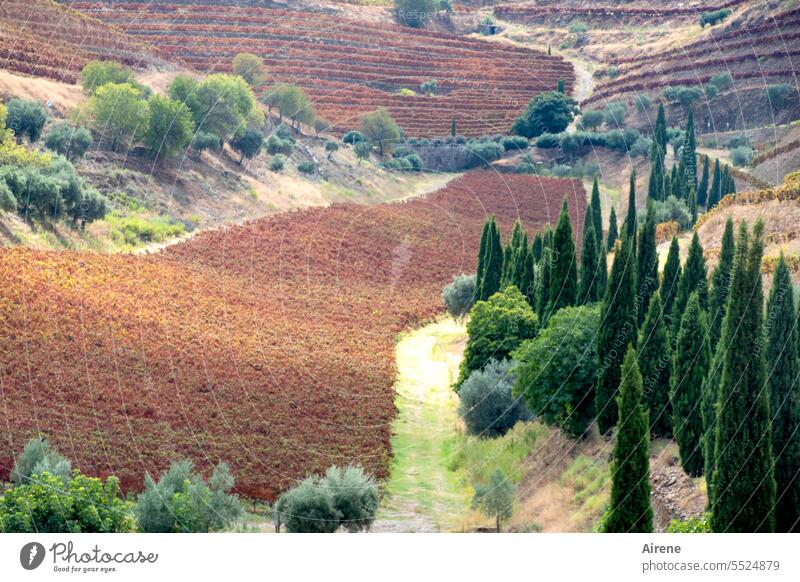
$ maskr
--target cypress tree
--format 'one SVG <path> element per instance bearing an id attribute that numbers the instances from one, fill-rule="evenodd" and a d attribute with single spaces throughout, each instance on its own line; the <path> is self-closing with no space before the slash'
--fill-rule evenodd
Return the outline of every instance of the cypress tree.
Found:
<path id="1" fill-rule="evenodd" d="M 709 157 L 704 155 L 704 160 L 703 169 L 697 191 L 697 202 L 699 206 L 706 207 L 708 200 L 709 176 Z"/>
<path id="2" fill-rule="evenodd" d="M 680 200 L 687 201 L 685 167 L 682 157 L 678 165 L 673 167 L 671 186 L 671 194 Z"/>
<path id="3" fill-rule="evenodd" d="M 485 259 L 487 244 L 488 246 L 489 235 L 491 228 L 491 223 L 492 219 L 488 219 L 484 222 L 478 254 L 478 259 L 476 275 L 476 288 L 479 288 L 483 279 L 485 268 Z"/>
<path id="4" fill-rule="evenodd" d="M 731 273 L 734 257 L 734 227 L 732 219 L 729 217 L 726 222 L 721 244 L 720 259 L 712 275 L 712 286 L 709 298 L 709 326 L 710 346 L 713 353 L 715 351 L 721 332 L 722 322 L 724 318 Z"/>
<path id="5" fill-rule="evenodd" d="M 503 258 L 502 263 L 503 267 L 501 275 L 500 284 L 501 289 L 505 288 L 510 282 L 511 272 L 513 269 L 513 251 L 510 244 L 503 248 Z"/>
<path id="6" fill-rule="evenodd" d="M 651 297 L 658 287 L 658 258 L 656 240 L 656 232 L 655 213 L 652 202 L 648 202 L 646 220 L 644 225 L 639 233 L 639 241 L 637 251 L 637 268 L 636 283 L 637 303 L 638 323 L 640 327 L 645 318 Z"/>
<path id="7" fill-rule="evenodd" d="M 533 239 L 532 250 L 534 260 L 538 263 L 541 259 L 542 255 L 542 245 L 543 247 L 542 234 L 537 232 Z"/>
<path id="8" fill-rule="evenodd" d="M 668 138 L 667 128 L 663 103 L 659 103 L 659 105 L 656 122 L 654 130 L 654 136 L 653 140 L 658 148 L 657 153 L 659 153 L 662 161 L 666 155 L 667 150 Z"/>
<path id="9" fill-rule="evenodd" d="M 622 376 L 617 403 L 619 420 L 617 424 L 616 437 L 611 464 L 612 488 L 610 505 L 603 524 L 603 531 L 610 533 L 651 533 L 653 514 L 650 498 L 649 469 L 649 448 L 648 415 L 642 404 L 642 378 L 636 362 L 636 352 L 632 346 L 628 346 L 622 367 Z"/>
<path id="10" fill-rule="evenodd" d="M 535 310 L 539 316 L 541 325 L 544 325 L 546 311 L 549 299 L 550 287 L 550 266 L 552 261 L 551 236 L 551 232 L 549 229 L 543 234 L 542 257 L 539 263 L 538 277 L 537 296 L 536 301 L 538 306 Z"/>
<path id="11" fill-rule="evenodd" d="M 687 184 L 688 194 L 688 204 L 690 212 L 691 218 L 691 223 L 692 227 L 697 221 L 698 215 L 698 209 L 697 198 L 694 186 L 690 183 Z"/>
<path id="12" fill-rule="evenodd" d="M 672 436 L 672 410 L 669 397 L 670 389 L 670 376 L 672 364 L 671 346 L 659 292 L 656 292 L 651 299 L 647 313 L 639 337 L 638 344 L 640 349 L 638 359 L 643 379 L 644 401 L 649 412 L 650 432 L 655 437 L 668 438 Z"/>
<path id="13" fill-rule="evenodd" d="M 635 170 L 632 170 L 630 177 L 629 188 L 628 208 L 626 222 L 625 224 L 627 236 L 632 237 L 634 242 L 634 250 L 635 248 L 635 238 L 637 230 L 635 182 Z"/>
<path id="14" fill-rule="evenodd" d="M 768 341 L 766 359 L 768 366 L 772 421 L 772 439 L 775 458 L 775 478 L 777 485 L 777 501 L 775 509 L 776 532 L 800 532 L 800 385 L 800 363 L 796 352 L 797 340 L 796 318 L 792 282 L 782 252 L 775 271 L 767 306 L 767 335 Z"/>
<path id="15" fill-rule="evenodd" d="M 684 173 L 686 185 L 692 187 L 696 192 L 697 188 L 696 145 L 696 140 L 693 111 L 689 108 L 682 150 L 682 160 L 684 167 Z"/>
<path id="16" fill-rule="evenodd" d="M 550 288 L 548 308 L 548 313 L 552 314 L 562 307 L 575 305 L 577 297 L 577 270 L 575 244 L 573 238 L 571 222 L 567 200 L 565 197 L 553 239 L 553 247 L 554 251 L 550 276 Z"/>
<path id="17" fill-rule="evenodd" d="M 670 397 L 673 416 L 673 429 L 679 449 L 682 467 L 687 474 L 693 477 L 701 475 L 704 470 L 703 447 L 702 384 L 708 370 L 709 352 L 707 333 L 707 318 L 700 304 L 698 292 L 694 291 L 690 296 L 680 323 L 673 356 Z"/>
<path id="18" fill-rule="evenodd" d="M 712 181 L 708 196 L 708 202 L 707 207 L 709 210 L 715 206 L 721 198 L 721 174 L 720 170 L 719 159 L 715 159 Z"/>
<path id="19" fill-rule="evenodd" d="M 651 147 L 651 170 L 648 185 L 648 198 L 660 201 L 662 201 L 666 198 L 665 179 L 664 157 L 658 154 L 657 145 L 654 141 Z"/>
<path id="20" fill-rule="evenodd" d="M 715 447 L 717 412 L 716 407 L 719 386 L 726 349 L 722 342 L 719 342 L 711 360 L 707 375 L 703 382 L 702 391 L 701 414 L 703 422 L 703 445 L 704 473 L 706 477 L 706 483 L 708 503 L 707 508 L 710 509 L 713 505 L 713 471 L 715 460 Z"/>
<path id="21" fill-rule="evenodd" d="M 615 209 L 612 205 L 610 213 L 609 224 L 607 243 L 606 247 L 608 252 L 610 252 L 613 250 L 615 243 L 619 236 L 618 230 L 617 219 Z"/>
<path id="22" fill-rule="evenodd" d="M 621 247 L 615 255 L 608 284 L 605 290 L 597 348 L 599 365 L 597 375 L 596 396 L 597 418 L 600 432 L 605 433 L 615 425 L 617 420 L 617 411 L 614 401 L 620 382 L 624 345 L 636 342 L 637 324 L 636 308 L 634 296 L 635 262 L 632 237 L 623 237 Z"/>
<path id="23" fill-rule="evenodd" d="M 597 239 L 597 250 L 602 254 L 604 247 L 602 221 L 602 211 L 600 197 L 598 178 L 595 175 L 592 189 L 590 206 L 594 229 Z M 588 208 L 586 212 L 590 212 Z"/>
<path id="24" fill-rule="evenodd" d="M 592 303 L 600 300 L 602 296 L 599 281 L 600 262 L 601 258 L 598 254 L 597 249 L 597 240 L 592 223 L 590 222 L 587 229 L 584 234 L 581 257 L 581 270 L 578 295 L 578 304 L 583 304 Z"/>
<path id="25" fill-rule="evenodd" d="M 672 316 L 674 301 L 679 285 L 681 278 L 681 271 L 679 245 L 677 238 L 673 235 L 663 273 L 660 291 L 663 304 L 665 319 L 665 323 L 670 331 L 672 328 Z"/>
<path id="26" fill-rule="evenodd" d="M 707 275 L 705 261 L 702 248 L 700 244 L 698 235 L 695 231 L 693 236 L 676 295 L 674 301 L 672 317 L 672 331 L 673 341 L 677 338 L 678 330 L 683 312 L 685 309 L 691 294 L 697 290 L 701 309 L 706 310 L 708 302 Z"/>
<path id="27" fill-rule="evenodd" d="M 499 229 L 494 219 L 492 219 L 487 242 L 484 272 L 484 276 L 481 282 L 481 286 L 479 300 L 486 301 L 490 297 L 500 290 L 501 279 L 503 272 L 503 266 L 504 252 L 502 247 Z"/>
<path id="28" fill-rule="evenodd" d="M 740 228 L 721 342 L 726 346 L 721 380 L 718 391 L 711 527 L 714 532 L 770 532 L 775 530 L 776 487 L 771 434 L 769 401 L 764 354 L 758 347 L 763 338 L 763 295 L 760 268 L 763 251 L 763 225 L 759 220 L 754 227 L 752 243 L 748 238 L 747 227 L 743 222 Z"/>
<path id="29" fill-rule="evenodd" d="M 532 249 L 526 246 L 523 270 L 520 289 L 531 307 L 531 308 L 535 308 L 536 303 L 534 259 Z"/>
<path id="30" fill-rule="evenodd" d="M 454 116 L 451 121 L 451 136 L 455 138 L 457 134 L 456 119 Z"/>

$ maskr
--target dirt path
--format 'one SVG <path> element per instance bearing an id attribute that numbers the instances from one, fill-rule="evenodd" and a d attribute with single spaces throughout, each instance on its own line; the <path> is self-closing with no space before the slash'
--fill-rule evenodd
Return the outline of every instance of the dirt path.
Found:
<path id="1" fill-rule="evenodd" d="M 457 397 L 449 386 L 456 377 L 464 346 L 465 328 L 447 319 L 429 325 L 401 337 L 396 350 L 398 377 L 396 385 L 396 403 L 400 412 L 394 423 L 392 444 L 394 458 L 382 505 L 372 531 L 381 532 L 428 532 L 461 530 L 465 519 L 470 510 L 470 492 L 446 466 L 447 451 L 456 434 L 457 416 Z"/>

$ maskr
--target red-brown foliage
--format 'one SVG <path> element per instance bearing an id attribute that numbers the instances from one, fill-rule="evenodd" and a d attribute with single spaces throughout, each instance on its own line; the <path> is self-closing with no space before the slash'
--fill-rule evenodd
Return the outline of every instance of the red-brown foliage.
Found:
<path id="1" fill-rule="evenodd" d="M 160 472 L 175 458 L 190 457 L 205 469 L 222 459 L 230 463 L 243 493 L 269 500 L 296 480 L 335 463 L 360 463 L 383 477 L 388 469 L 390 426 L 393 416 L 394 347 L 397 333 L 441 312 L 440 288 L 455 274 L 472 271 L 484 216 L 495 213 L 506 235 L 518 216 L 531 231 L 556 218 L 564 196 L 569 198 L 575 226 L 582 224 L 586 198 L 580 181 L 478 172 L 465 175 L 441 191 L 408 202 L 374 206 L 347 204 L 288 213 L 204 234 L 157 255 L 139 256 L 0 249 L 0 408 L 3 412 L 0 469 L 6 478 L 14 456 L 30 437 L 41 431 L 85 473 L 118 475 L 126 489 L 140 488 L 145 471 Z"/>
<path id="2" fill-rule="evenodd" d="M 508 132 L 514 120 L 536 93 L 555 89 L 560 78 L 570 92 L 574 79 L 572 66 L 561 58 L 526 49 L 430 31 L 352 21 L 335 14 L 273 8 L 166 4 L 158 3 L 71 2 L 71 6 L 99 18 L 151 43 L 201 72 L 230 72 L 232 56 L 243 51 L 262 56 L 269 72 L 269 82 L 298 84 L 305 89 L 320 115 L 329 120 L 341 131 L 358 127 L 358 117 L 381 106 L 387 107 L 409 136 L 448 136 L 453 117 L 457 118 L 458 132 L 468 136 Z M 435 78 L 439 87 L 438 96 L 401 96 L 396 93 L 403 88 L 419 91 L 421 83 Z"/>

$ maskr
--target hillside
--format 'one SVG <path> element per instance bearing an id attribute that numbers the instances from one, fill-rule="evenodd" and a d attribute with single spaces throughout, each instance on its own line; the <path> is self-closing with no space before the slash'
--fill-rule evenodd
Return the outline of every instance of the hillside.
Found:
<path id="1" fill-rule="evenodd" d="M 7 250 L 0 253 L 0 268 L 4 281 L 0 366 L 9 433 L 0 455 L 0 465 L 7 471 L 13 455 L 38 427 L 86 473 L 119 476 L 125 489 L 140 488 L 144 470 L 164 469 L 175 456 L 187 456 L 205 468 L 224 458 L 235 472 L 241 492 L 267 500 L 297 479 L 335 463 L 359 462 L 384 477 L 389 463 L 389 425 L 393 418 L 394 342 L 397 333 L 440 312 L 440 288 L 454 274 L 471 271 L 484 216 L 494 213 L 507 233 L 517 217 L 533 228 L 552 220 L 565 196 L 571 203 L 573 223 L 581 225 L 586 195 L 579 182 L 473 172 L 428 196 L 406 202 L 368 207 L 345 205 L 288 213 L 205 234 L 148 257 Z"/>
<path id="2" fill-rule="evenodd" d="M 236 7 L 223 3 L 193 4 L 189 7 L 160 1 L 143 3 L 111 2 L 70 2 L 70 6 L 120 28 L 136 38 L 158 45 L 163 51 L 202 72 L 229 71 L 229 61 L 238 52 L 250 52 L 262 57 L 275 82 L 295 83 L 306 89 L 319 114 L 332 122 L 340 133 L 353 128 L 360 114 L 385 106 L 411 137 L 449 136 L 452 121 L 455 117 L 459 134 L 474 136 L 505 132 L 533 94 L 553 89 L 561 78 L 569 89 L 575 80 L 571 65 L 558 57 L 549 57 L 541 51 L 495 45 L 454 35 L 352 20 L 322 11 L 307 12 L 259 5 Z M 437 95 L 421 94 L 420 84 L 432 79 L 438 81 Z M 411 90 L 414 94 L 400 94 L 400 90 Z"/>

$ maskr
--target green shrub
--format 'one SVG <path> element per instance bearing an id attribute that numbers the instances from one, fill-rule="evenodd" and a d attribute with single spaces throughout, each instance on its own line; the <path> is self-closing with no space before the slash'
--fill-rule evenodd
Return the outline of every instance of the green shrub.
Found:
<path id="1" fill-rule="evenodd" d="M 270 171 L 275 172 L 279 172 L 283 170 L 285 166 L 285 157 L 280 154 L 275 154 L 270 160 L 268 167 Z"/>
<path id="2" fill-rule="evenodd" d="M 487 437 L 502 436 L 519 421 L 531 420 L 531 415 L 522 399 L 512 397 L 512 390 L 515 380 L 515 374 L 511 371 L 512 365 L 510 360 L 499 361 L 491 359 L 482 369 L 473 371 L 461 385 L 458 392 L 460 400 L 458 410 L 459 414 L 463 419 L 469 434 Z"/>
<path id="3" fill-rule="evenodd" d="M 733 79 L 730 73 L 726 71 L 718 74 L 711 77 L 709 83 L 714 86 L 720 91 L 724 91 L 733 87 Z"/>
<path id="4" fill-rule="evenodd" d="M 604 121 L 608 127 L 619 127 L 624 125 L 627 108 L 626 104 L 620 101 L 609 103 L 603 112 Z"/>
<path id="5" fill-rule="evenodd" d="M 725 20 L 732 13 L 730 9 L 725 8 L 713 11 L 702 12 L 700 16 L 700 24 L 703 29 L 707 24 L 712 26 Z"/>
<path id="6" fill-rule="evenodd" d="M 535 144 L 537 148 L 550 149 L 559 147 L 560 141 L 560 134 L 544 133 L 536 138 Z"/>
<path id="7" fill-rule="evenodd" d="M 309 160 L 305 160 L 296 165 L 299 172 L 310 175 L 316 173 L 316 165 L 313 161 Z"/>
<path id="8" fill-rule="evenodd" d="M 345 134 L 342 138 L 342 143 L 348 144 L 355 145 L 356 143 L 366 141 L 366 137 L 359 131 L 355 130 L 351 130 Z"/>
<path id="9" fill-rule="evenodd" d="M 308 477 L 299 485 L 282 494 L 276 503 L 273 512 L 275 523 L 278 530 L 284 523 L 289 533 L 333 533 L 339 528 L 342 515 L 336 507 L 332 491 L 328 488 L 321 486 L 318 478 Z"/>
<path id="10" fill-rule="evenodd" d="M 786 83 L 768 85 L 766 92 L 771 107 L 777 110 L 786 106 L 790 96 L 798 91 L 792 86 Z"/>
<path id="11" fill-rule="evenodd" d="M 134 511 L 141 530 L 147 533 L 163 533 L 178 532 L 185 533 L 218 531 L 230 526 L 242 515 L 243 511 L 237 496 L 230 493 L 235 483 L 234 479 L 225 463 L 219 463 L 213 471 L 211 478 L 207 482 L 195 472 L 191 461 L 185 460 L 172 464 L 156 483 L 149 473 L 145 476 L 145 487 L 143 492 L 138 495 Z"/>
<path id="12" fill-rule="evenodd" d="M 337 151 L 338 151 L 339 147 L 338 143 L 335 141 L 331 140 L 327 140 L 325 144 L 325 151 L 328 152 L 328 156 L 329 156 Z"/>
<path id="13" fill-rule="evenodd" d="M 0 211 L 13 212 L 17 210 L 17 202 L 15 197 L 9 186 L 8 186 L 4 180 L 0 180 Z"/>
<path id="14" fill-rule="evenodd" d="M 17 459 L 11 472 L 11 481 L 17 486 L 29 483 L 31 476 L 47 472 L 52 476 L 58 477 L 65 483 L 69 480 L 71 472 L 71 464 L 69 460 L 54 449 L 47 440 L 40 437 L 35 437 L 28 441 Z"/>
<path id="15" fill-rule="evenodd" d="M 520 136 L 510 136 L 506 137 L 502 137 L 500 141 L 505 151 L 518 150 L 523 150 L 529 148 L 529 141 L 527 138 Z"/>
<path id="16" fill-rule="evenodd" d="M 360 164 L 362 160 L 369 158 L 373 150 L 373 146 L 370 142 L 366 141 L 356 141 L 353 147 L 354 153 L 358 159 Z"/>
<path id="17" fill-rule="evenodd" d="M 92 138 L 90 132 L 86 129 L 82 127 L 76 127 L 65 121 L 59 121 L 51 126 L 45 138 L 45 147 L 70 159 L 82 158 L 92 144 Z"/>
<path id="18" fill-rule="evenodd" d="M 463 318 L 469 311 L 472 307 L 475 301 L 476 289 L 476 275 L 469 275 L 461 274 L 454 277 L 451 283 L 444 287 L 442 294 L 442 298 L 449 314 L 456 320 Z"/>
<path id="19" fill-rule="evenodd" d="M 422 93 L 427 94 L 436 94 L 438 91 L 438 83 L 436 79 L 431 79 L 424 82 L 420 85 L 420 89 Z"/>
<path id="20" fill-rule="evenodd" d="M 481 369 L 492 359 L 505 359 L 525 340 L 534 338 L 539 330 L 539 320 L 522 294 L 515 286 L 509 286 L 504 290 L 493 295 L 486 301 L 478 301 L 472 309 L 470 319 L 467 325 L 468 339 L 460 369 L 456 389 L 466 380 L 473 371 Z"/>
<path id="21" fill-rule="evenodd" d="M 361 467 L 350 466 L 343 468 L 333 466 L 328 469 L 321 484 L 330 491 L 333 499 L 333 505 L 338 512 L 340 525 L 351 532 L 368 531 L 374 521 L 379 503 L 379 493 L 377 484 L 372 476 L 366 474 Z"/>
<path id="22" fill-rule="evenodd" d="M 264 136 L 261 131 L 253 128 L 247 128 L 242 132 L 237 132 L 231 140 L 230 144 L 232 148 L 241 154 L 239 162 L 241 164 L 245 157 L 252 158 L 260 152 L 264 142 Z"/>
<path id="23" fill-rule="evenodd" d="M 635 98 L 634 103 L 638 111 L 643 113 L 650 108 L 651 104 L 651 100 L 648 95 L 644 93 L 641 93 Z"/>
<path id="24" fill-rule="evenodd" d="M 605 118 L 603 112 L 596 110 L 587 110 L 582 113 L 581 118 L 581 123 L 582 127 L 589 130 L 593 130 L 599 127 L 604 122 Z"/>
<path id="25" fill-rule="evenodd" d="M 124 503 L 120 496 L 119 483 L 116 477 L 111 476 L 103 483 L 100 479 L 84 476 L 76 471 L 68 481 L 46 472 L 36 475 L 27 484 L 18 486 L 6 492 L 0 499 L 0 532 L 9 533 L 109 533 L 131 531 L 131 522 Z"/>
<path id="26" fill-rule="evenodd" d="M 655 219 L 656 223 L 675 221 L 680 225 L 682 229 L 686 229 L 690 227 L 692 222 L 692 218 L 690 210 L 684 200 L 681 200 L 670 194 L 665 201 L 652 201 L 655 214 Z M 639 220 L 640 224 L 644 224 L 646 211 L 642 210 Z"/>
<path id="27" fill-rule="evenodd" d="M 222 146 L 221 139 L 216 135 L 212 133 L 201 131 L 195 132 L 195 134 L 191 142 L 191 146 L 195 151 L 200 152 L 204 150 L 219 151 Z"/>
<path id="28" fill-rule="evenodd" d="M 518 364 L 515 371 L 517 375 L 514 394 L 525 399 L 529 410 L 549 424 L 557 426 L 575 438 L 584 434 L 594 417 L 594 392 L 597 369 L 596 338 L 600 323 L 600 304 L 563 308 L 551 316 L 546 326 L 535 339 L 523 342 L 512 355 Z"/>
<path id="29" fill-rule="evenodd" d="M 752 148 L 745 146 L 740 146 L 731 150 L 730 155 L 732 163 L 736 166 L 745 166 L 749 164 L 755 156 L 755 152 Z"/>
<path id="30" fill-rule="evenodd" d="M 467 154 L 466 163 L 467 167 L 470 168 L 481 166 L 488 166 L 491 162 L 501 158 L 505 150 L 502 145 L 492 141 L 471 140 L 464 146 Z"/>
<path id="31" fill-rule="evenodd" d="M 122 216 L 113 211 L 109 216 L 108 221 L 111 227 L 112 238 L 127 245 L 135 246 L 143 243 L 160 242 L 172 237 L 182 235 L 185 231 L 185 224 L 164 217 L 147 218 L 140 216 Z"/>
<path id="32" fill-rule="evenodd" d="M 710 518 L 710 514 L 705 514 L 701 517 L 691 517 L 685 520 L 674 519 L 670 521 L 666 531 L 668 533 L 711 533 Z"/>
<path id="33" fill-rule="evenodd" d="M 744 146 L 749 147 L 751 142 L 745 133 L 733 136 L 726 139 L 723 145 L 727 149 L 733 149 Z"/>
<path id="34" fill-rule="evenodd" d="M 18 138 L 27 137 L 31 143 L 38 141 L 48 117 L 47 110 L 35 101 L 15 98 L 10 100 L 6 106 L 7 113 L 6 122 L 6 126 L 13 131 Z"/>
<path id="35" fill-rule="evenodd" d="M 148 113 L 143 138 L 144 143 L 154 157 L 168 158 L 185 149 L 192 141 L 194 129 L 194 122 L 191 113 L 184 103 L 159 95 L 153 95 L 147 100 Z"/>
<path id="36" fill-rule="evenodd" d="M 110 61 L 99 61 L 95 60 L 87 63 L 82 69 L 81 76 L 82 86 L 85 93 L 92 94 L 103 85 L 110 83 L 123 84 L 127 83 L 137 85 L 134 79 L 132 71 L 116 62 Z"/>
<path id="37" fill-rule="evenodd" d="M 266 141 L 266 149 L 269 155 L 273 155 L 282 154 L 287 156 L 291 156 L 294 150 L 295 145 L 293 140 L 284 139 L 273 133 Z"/>
<path id="38" fill-rule="evenodd" d="M 519 135 L 529 138 L 537 137 L 544 133 L 560 133 L 567 128 L 579 111 L 577 102 L 569 97 L 557 91 L 547 91 L 539 94 L 530 101 L 525 110 L 517 119 L 512 126 L 512 131 Z"/>

